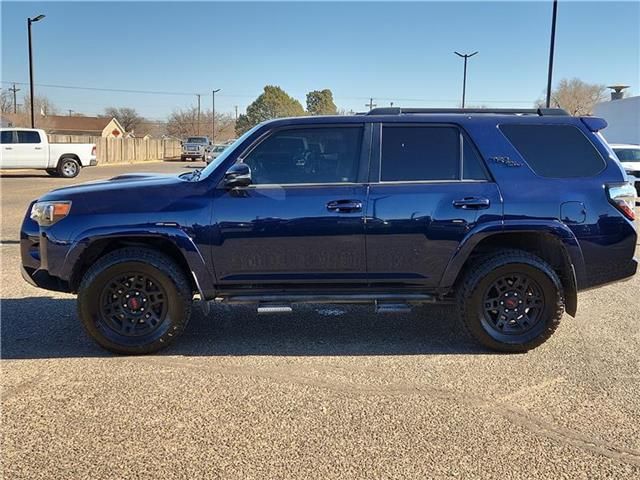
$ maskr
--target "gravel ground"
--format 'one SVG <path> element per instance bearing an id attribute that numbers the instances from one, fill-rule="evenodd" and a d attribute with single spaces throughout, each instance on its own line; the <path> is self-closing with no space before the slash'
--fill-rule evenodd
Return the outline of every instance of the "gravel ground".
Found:
<path id="1" fill-rule="evenodd" d="M 288 315 L 258 316 L 253 308 L 215 306 L 207 317 L 197 310 L 185 335 L 160 355 L 130 358 L 113 356 L 95 346 L 82 330 L 76 317 L 75 297 L 32 288 L 19 277 L 18 228 L 29 200 L 56 186 L 137 171 L 179 172 L 197 164 L 171 162 L 88 168 L 74 181 L 52 178 L 41 172 L 2 173 L 1 284 L 2 332 L 2 459 L 5 479 L 63 478 L 86 479 L 117 478 L 306 478 L 615 478 L 640 478 L 640 277 L 579 295 L 578 318 L 566 317 L 550 342 L 525 355 L 498 355 L 479 348 L 458 329 L 451 307 L 420 307 L 409 314 L 376 316 L 369 307 L 303 306 Z"/>

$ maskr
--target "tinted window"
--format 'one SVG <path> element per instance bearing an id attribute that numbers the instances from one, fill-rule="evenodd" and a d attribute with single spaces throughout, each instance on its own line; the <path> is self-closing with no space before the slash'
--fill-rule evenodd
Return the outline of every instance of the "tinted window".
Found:
<path id="1" fill-rule="evenodd" d="M 0 132 L 0 143 L 3 144 L 13 143 L 13 131 L 4 131 Z"/>
<path id="2" fill-rule="evenodd" d="M 640 149 L 613 149 L 616 155 L 621 162 L 640 162 Z"/>
<path id="3" fill-rule="evenodd" d="M 519 152 L 532 169 L 539 175 L 546 177 L 562 178 L 594 176 L 605 167 L 604 161 L 600 155 L 584 134 L 578 128 L 568 125 L 517 125 L 501 125 L 500 129 Z"/>
<path id="4" fill-rule="evenodd" d="M 487 176 L 481 159 L 477 151 L 467 138 L 464 136 L 463 145 L 463 179 L 472 180 L 487 180 Z"/>
<path id="5" fill-rule="evenodd" d="M 459 180 L 460 154 L 460 140 L 459 131 L 453 127 L 392 126 L 384 126 L 382 132 L 381 181 L 417 181 L 440 180 Z"/>
<path id="6" fill-rule="evenodd" d="M 41 142 L 39 133 L 35 131 L 22 131 L 18 130 L 17 133 L 18 139 L 18 143 L 24 143 L 33 144 Z"/>
<path id="7" fill-rule="evenodd" d="M 342 127 L 330 127 L 328 128 L 305 128 L 284 130 L 274 133 L 252 150 L 244 160 L 252 169 L 252 184 L 338 183 L 345 182 L 356 182 L 362 134 L 362 128 Z"/>

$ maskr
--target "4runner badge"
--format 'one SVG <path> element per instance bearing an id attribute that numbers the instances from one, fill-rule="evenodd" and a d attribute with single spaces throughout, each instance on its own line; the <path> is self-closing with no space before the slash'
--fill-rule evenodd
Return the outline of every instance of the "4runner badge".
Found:
<path id="1" fill-rule="evenodd" d="M 493 156 L 495 157 L 490 157 L 490 160 L 495 163 L 501 164 L 510 167 L 519 167 L 523 165 L 520 162 L 513 160 L 506 156 Z"/>

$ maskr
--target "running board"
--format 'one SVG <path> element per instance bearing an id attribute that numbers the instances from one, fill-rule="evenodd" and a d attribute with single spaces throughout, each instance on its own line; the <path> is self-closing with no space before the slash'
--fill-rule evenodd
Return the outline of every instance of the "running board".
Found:
<path id="1" fill-rule="evenodd" d="M 237 304 L 258 304 L 260 308 L 286 307 L 290 308 L 290 304 L 303 303 L 319 304 L 321 303 L 336 304 L 375 303 L 387 307 L 387 305 L 394 305 L 397 307 L 401 305 L 408 307 L 412 304 L 431 303 L 435 303 L 438 299 L 433 295 L 418 293 L 393 293 L 387 294 L 381 293 L 331 294 L 297 294 L 284 293 L 280 294 L 241 294 L 225 296 L 219 296 L 215 298 L 216 303 Z"/>

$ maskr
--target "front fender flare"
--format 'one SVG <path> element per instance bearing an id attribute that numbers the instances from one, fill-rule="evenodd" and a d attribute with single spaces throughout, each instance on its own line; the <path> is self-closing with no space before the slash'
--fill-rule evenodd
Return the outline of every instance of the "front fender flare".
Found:
<path id="1" fill-rule="evenodd" d="M 155 226 L 135 226 L 119 231 L 113 231 L 113 228 L 105 227 L 100 227 L 84 231 L 76 236 L 71 245 L 65 258 L 63 269 L 65 276 L 70 279 L 74 268 L 84 252 L 97 241 L 106 240 L 126 240 L 132 238 L 162 239 L 171 242 L 180 252 L 189 268 L 191 274 L 196 286 L 203 298 L 212 297 L 215 290 L 215 276 L 192 239 L 181 229 L 177 226 Z"/>

